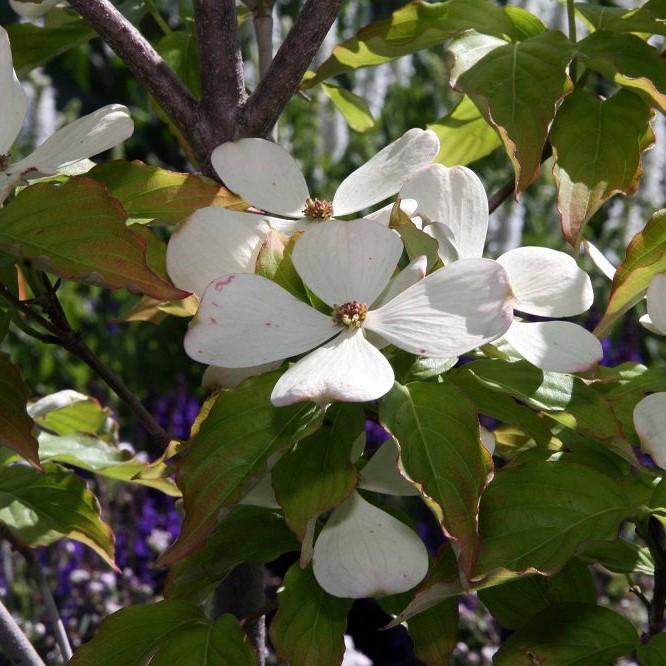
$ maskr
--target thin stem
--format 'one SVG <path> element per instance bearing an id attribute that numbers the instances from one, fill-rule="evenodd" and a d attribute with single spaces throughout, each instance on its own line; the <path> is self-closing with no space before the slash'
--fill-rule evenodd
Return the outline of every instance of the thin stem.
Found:
<path id="1" fill-rule="evenodd" d="M 321 45 L 326 35 L 336 19 L 342 0 L 306 0 L 303 8 L 264 76 L 248 100 L 245 109 L 244 119 L 245 125 L 241 130 L 244 136 L 268 136 L 287 103 L 297 91 L 304 74 Z"/>
<path id="2" fill-rule="evenodd" d="M 570 39 L 575 45 L 577 42 L 575 12 L 575 0 L 567 0 L 567 7 L 568 29 Z M 571 62 L 570 67 L 570 74 L 573 81 L 576 82 L 577 74 L 576 69 L 577 69 L 575 57 Z"/>
<path id="3" fill-rule="evenodd" d="M 47 666 L 41 658 L 16 622 L 11 614 L 0 600 L 0 644 L 12 662 L 18 666 Z"/>
<path id="4" fill-rule="evenodd" d="M 162 16 L 159 10 L 156 6 L 153 0 L 145 0 L 145 3 L 148 8 L 151 15 L 154 20 L 160 28 L 165 35 L 171 35 L 173 31 L 166 21 Z"/>
<path id="5" fill-rule="evenodd" d="M 257 41 L 258 53 L 259 75 L 260 80 L 264 78 L 273 60 L 273 30 L 274 28 L 272 3 L 260 2 L 257 6 L 256 10 L 253 10 L 253 24 Z"/>

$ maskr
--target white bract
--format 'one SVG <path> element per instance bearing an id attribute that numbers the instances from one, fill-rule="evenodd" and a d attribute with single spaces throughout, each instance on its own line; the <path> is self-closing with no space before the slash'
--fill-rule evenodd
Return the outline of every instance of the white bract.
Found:
<path id="1" fill-rule="evenodd" d="M 400 196 L 419 202 L 415 214 L 424 219 L 424 231 L 438 241 L 440 255 L 445 264 L 453 267 L 459 260 L 482 256 L 488 227 L 488 202 L 482 183 L 472 171 L 464 167 L 447 168 L 441 165 L 431 165 L 416 172 L 401 189 Z M 504 253 L 496 260 L 508 273 L 515 311 L 545 317 L 569 317 L 586 311 L 592 305 L 593 293 L 589 277 L 568 254 L 550 249 L 536 247 L 521 247 Z M 521 356 L 541 369 L 562 372 L 578 372 L 588 370 L 602 358 L 603 350 L 597 338 L 581 326 L 564 321 L 522 322 L 516 318 L 504 337 Z"/>
<path id="2" fill-rule="evenodd" d="M 59 5 L 66 5 L 62 0 L 42 0 L 42 2 L 26 2 L 18 0 L 9 0 L 9 3 L 13 10 L 22 17 L 31 20 L 41 17 L 53 8 Z"/>
<path id="3" fill-rule="evenodd" d="M 27 111 L 27 98 L 13 68 L 11 49 L 7 32 L 0 26 L 0 205 L 18 183 L 25 178 L 56 174 L 59 170 L 114 147 L 132 135 L 134 126 L 127 107 L 115 104 L 104 107 L 93 113 L 76 120 L 58 131 L 41 144 L 27 157 L 15 163 L 10 162 L 9 153 L 22 127 Z"/>
<path id="4" fill-rule="evenodd" d="M 666 470 L 666 392 L 656 392 L 640 400 L 634 409 L 633 416 L 634 426 L 639 437 L 642 450 L 650 455 L 658 467 Z"/>
<path id="5" fill-rule="evenodd" d="M 233 273 L 213 281 L 204 292 L 200 307 L 185 337 L 185 350 L 193 359 L 207 364 L 232 368 L 259 366 L 312 351 L 287 370 L 277 383 L 270 398 L 276 407 L 309 400 L 322 404 L 337 401 L 362 402 L 377 399 L 390 390 L 394 380 L 392 367 L 380 351 L 365 336 L 366 331 L 380 337 L 378 345 L 387 342 L 416 355 L 436 358 L 457 356 L 500 337 L 509 327 L 513 313 L 507 274 L 497 262 L 481 259 L 461 260 L 418 281 L 418 272 L 412 272 L 417 281 L 387 301 L 381 300 L 404 248 L 398 236 L 388 228 L 367 220 L 344 221 L 332 220 L 309 227 L 296 242 L 291 256 L 295 269 L 311 292 L 333 310 L 328 316 L 301 301 L 275 283 L 257 275 Z"/>

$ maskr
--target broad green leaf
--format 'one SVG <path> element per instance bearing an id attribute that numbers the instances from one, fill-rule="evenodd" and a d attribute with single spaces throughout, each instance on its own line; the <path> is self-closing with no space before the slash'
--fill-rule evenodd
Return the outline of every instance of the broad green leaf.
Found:
<path id="1" fill-rule="evenodd" d="M 571 91 L 572 85 L 567 73 L 567 68 L 575 52 L 573 44 L 560 32 L 549 31 L 515 44 L 509 44 L 494 49 L 457 79 L 456 87 L 470 97 L 477 105 L 486 119 L 498 132 L 513 164 L 516 177 L 516 193 L 523 192 L 537 176 L 539 172 L 549 127 L 555 115 L 556 107 L 560 100 Z"/>
<path id="2" fill-rule="evenodd" d="M 637 655 L 640 661 L 641 666 L 661 666 L 666 663 L 666 633 L 659 633 L 652 637 L 647 644 L 640 645 L 637 650 Z"/>
<path id="3" fill-rule="evenodd" d="M 53 27 L 41 27 L 31 23 L 15 23 L 5 26 L 12 46 L 13 64 L 19 76 L 23 77 L 33 69 L 44 65 L 57 56 L 75 47 L 85 43 L 95 36 L 95 32 L 81 19 L 74 19 Z"/>
<path id="4" fill-rule="evenodd" d="M 427 127 L 436 133 L 440 141 L 440 150 L 435 161 L 446 166 L 466 165 L 488 155 L 502 145 L 501 139 L 491 125 L 489 125 L 477 107 L 468 96 L 464 96 L 450 113 Z"/>
<path id="5" fill-rule="evenodd" d="M 174 300 L 183 298 L 188 294 L 177 289 L 151 270 L 147 264 L 145 240 L 125 226 L 126 214 L 119 202 L 108 195 L 104 186 L 88 178 L 79 177 L 70 180 L 63 185 L 49 184 L 36 184 L 21 191 L 16 198 L 0 210 L 0 248 L 19 257 L 32 259 L 35 264 L 64 278 L 106 286 L 115 289 L 123 287 L 162 300 Z"/>
<path id="6" fill-rule="evenodd" d="M 282 456 L 271 472 L 272 481 L 278 503 L 282 506 L 287 523 L 300 540 L 304 539 L 309 522 L 318 515 L 339 505 L 351 494 L 358 481 L 358 475 L 355 467 L 350 461 L 352 445 L 364 431 L 365 419 L 363 409 L 358 405 L 342 404 L 333 404 L 327 411 L 320 429 L 311 436 L 301 440 L 294 448 Z"/>
<path id="7" fill-rule="evenodd" d="M 352 600 L 333 597 L 320 588 L 315 579 L 311 567 L 302 570 L 297 562 L 289 570 L 284 578 L 282 590 L 278 594 L 278 611 L 270 626 L 270 638 L 279 657 L 285 660 L 292 666 L 340 666 L 345 650 L 344 637 L 347 616 L 352 604 Z"/>
<path id="8" fill-rule="evenodd" d="M 193 31 L 175 31 L 163 37 L 156 45 L 156 49 L 166 63 L 176 74 L 195 97 L 199 98 L 201 94 L 199 55 L 196 37 Z"/>
<path id="9" fill-rule="evenodd" d="M 625 258 L 616 271 L 613 281 L 610 298 L 604 316 L 593 333 L 601 338 L 606 336 L 612 327 L 621 316 L 642 299 L 652 278 L 659 273 L 666 272 L 666 208 L 654 214 L 643 229 L 633 237 L 627 248 Z"/>
<path id="10" fill-rule="evenodd" d="M 543 371 L 525 361 L 509 362 L 497 359 L 480 359 L 464 366 L 461 374 L 470 374 L 489 389 L 509 394 L 533 408 L 546 411 L 549 417 L 570 428 L 600 439 L 609 439 L 621 435 L 621 427 L 610 405 L 603 396 L 579 378 L 566 374 Z"/>
<path id="11" fill-rule="evenodd" d="M 295 269 L 291 257 L 294 245 L 298 237 L 297 235 L 292 236 L 286 244 L 282 240 L 283 236 L 277 232 L 270 230 L 260 250 L 256 264 L 256 274 L 269 279 L 278 284 L 302 301 L 309 302 L 307 291 L 299 275 Z"/>
<path id="12" fill-rule="evenodd" d="M 76 393 L 63 391 L 45 397 L 30 405 L 29 411 L 36 423 L 42 429 L 58 435 L 87 434 L 109 439 L 114 437 L 117 433 L 117 423 L 112 419 L 110 410 L 102 407 L 95 399 Z"/>
<path id="13" fill-rule="evenodd" d="M 99 164 L 86 175 L 105 185 L 111 195 L 122 203 L 131 223 L 172 225 L 182 221 L 199 208 L 210 206 L 219 206 L 239 210 L 246 207 L 240 198 L 211 179 L 199 175 L 180 173 L 146 165 L 138 161 L 128 162 L 119 160 Z"/>
<path id="14" fill-rule="evenodd" d="M 282 516 L 275 510 L 252 506 L 237 506 L 226 513 L 211 533 L 204 547 L 198 552 L 176 563 L 170 568 L 164 592 L 165 598 L 186 600 L 199 604 L 226 576 L 237 565 L 245 561 L 262 562 L 269 562 L 288 552 L 300 550 L 300 544 L 286 525 Z"/>
<path id="15" fill-rule="evenodd" d="M 578 43 L 578 56 L 587 68 L 599 72 L 617 84 L 641 95 L 650 103 L 666 113 L 666 64 L 657 50 L 635 35 L 606 31 L 597 31 Z"/>
<path id="16" fill-rule="evenodd" d="M 599 4 L 587 3 L 576 3 L 575 7 L 577 12 L 591 29 L 666 35 L 666 7 L 663 0 L 650 0 L 637 9 L 628 10 L 621 7 L 613 7 Z"/>
<path id="17" fill-rule="evenodd" d="M 409 477 L 414 480 L 425 498 L 435 503 L 439 520 L 446 531 L 456 543 L 456 547 L 463 572 L 469 574 L 476 558 L 479 545 L 477 526 L 477 508 L 480 495 L 486 482 L 486 467 L 481 447 L 477 415 L 474 406 L 459 390 L 450 385 L 414 382 L 404 386 L 397 383 L 381 403 L 380 416 L 382 423 L 397 439 L 400 446 L 402 463 Z"/>
<path id="18" fill-rule="evenodd" d="M 585 224 L 604 202 L 617 192 L 628 196 L 637 190 L 642 172 L 641 152 L 650 146 L 642 143 L 642 139 L 650 129 L 651 110 L 639 97 L 627 91 L 622 91 L 607 99 L 600 98 L 579 87 L 563 101 L 551 129 L 551 142 L 555 159 L 553 170 L 558 189 L 558 208 L 560 212 L 564 237 L 574 248 L 579 246 Z"/>
<path id="19" fill-rule="evenodd" d="M 322 83 L 322 90 L 335 106 L 342 115 L 347 123 L 354 131 L 361 132 L 365 132 L 374 127 L 375 122 L 367 103 L 363 98 L 346 89 L 334 84 L 326 83 Z"/>
<path id="20" fill-rule="evenodd" d="M 0 521 L 13 531 L 20 540 L 31 546 L 44 546 L 63 538 L 77 540 L 93 549 L 110 565 L 114 567 L 114 538 L 110 527 L 101 519 L 97 500 L 78 476 L 56 465 L 46 464 L 43 473 L 21 465 L 7 465 L 0 467 Z"/>
<path id="21" fill-rule="evenodd" d="M 0 445 L 5 446 L 17 452 L 36 467 L 40 467 L 37 441 L 32 434 L 33 422 L 26 412 L 26 403 L 29 396 L 29 389 L 23 380 L 17 367 L 12 364 L 8 356 L 0 353 Z"/>
<path id="22" fill-rule="evenodd" d="M 180 536 L 176 542 L 160 559 L 161 564 L 170 565 L 200 548 L 216 524 L 221 510 L 236 503 L 265 471 L 268 459 L 309 434 L 308 427 L 317 427 L 322 410 L 309 403 L 277 408 L 270 403 L 270 394 L 280 374 L 272 373 L 248 380 L 238 388 L 220 392 L 218 396 L 178 465 L 177 483 L 183 494 L 185 517 Z"/>
<path id="23" fill-rule="evenodd" d="M 548 607 L 558 603 L 575 602 L 594 604 L 596 600 L 595 581 L 588 567 L 573 559 L 558 574 L 548 577 L 540 575 L 528 575 L 478 592 L 480 599 L 503 628 L 515 630 L 521 627 L 535 615 Z"/>
<path id="24" fill-rule="evenodd" d="M 493 661 L 494 666 L 534 666 L 538 664 L 549 664 L 560 666 L 597 666 L 615 663 L 618 658 L 630 654 L 638 645 L 638 635 L 632 624 L 622 616 L 606 608 L 585 604 L 569 603 L 552 606 L 543 611 L 511 636 L 494 656 Z"/>
<path id="25" fill-rule="evenodd" d="M 180 497 L 180 491 L 169 478 L 144 478 L 136 476 L 148 468 L 148 464 L 137 459 L 130 454 L 100 439 L 79 434 L 55 436 L 43 432 L 39 437 L 39 454 L 42 461 L 65 463 L 110 479 L 152 487 L 174 497 Z"/>
<path id="26" fill-rule="evenodd" d="M 173 666 L 180 664 L 191 666 L 257 666 L 257 658 L 238 622 L 232 615 L 223 615 L 214 620 L 209 619 L 198 606 L 178 601 L 163 601 L 156 603 L 128 607 L 113 614 L 104 620 L 93 639 L 78 649 L 69 664 L 75 666 Z"/>
<path id="27" fill-rule="evenodd" d="M 576 553 L 583 543 L 592 540 L 608 540 L 614 538 L 620 524 L 633 510 L 629 499 L 615 481 L 589 467 L 567 462 L 534 462 L 506 468 L 498 472 L 482 497 L 479 513 L 479 528 L 481 547 L 477 569 L 479 574 L 491 572 L 497 568 L 520 572 L 532 569 L 544 573 L 556 572 Z"/>
<path id="28" fill-rule="evenodd" d="M 520 27 L 516 27 L 511 18 L 503 9 L 486 0 L 449 0 L 448 2 L 430 3 L 419 1 L 409 3 L 394 12 L 390 18 L 372 23 L 363 28 L 352 38 L 336 46 L 331 55 L 319 68 L 313 77 L 306 79 L 302 85 L 307 89 L 324 80 L 359 68 L 383 64 L 405 55 L 440 44 L 455 35 L 465 30 L 472 29 L 488 34 L 515 39 L 523 38 L 527 23 L 524 16 L 516 17 Z"/>
<path id="29" fill-rule="evenodd" d="M 456 646 L 458 629 L 458 598 L 450 598 L 411 618 L 408 622 L 408 631 L 413 643 L 415 656 L 426 666 L 439 666 L 449 663 L 453 650 Z"/>
<path id="30" fill-rule="evenodd" d="M 589 563 L 597 563 L 615 573 L 640 573 L 650 576 L 654 575 L 654 562 L 648 548 L 619 538 L 613 541 L 589 542 L 583 545 L 578 555 L 580 560 Z"/>

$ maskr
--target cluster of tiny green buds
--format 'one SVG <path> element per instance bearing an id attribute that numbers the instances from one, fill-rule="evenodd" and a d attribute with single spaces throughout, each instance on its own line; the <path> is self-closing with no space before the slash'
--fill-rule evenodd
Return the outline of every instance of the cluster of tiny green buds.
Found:
<path id="1" fill-rule="evenodd" d="M 339 306 L 334 304 L 333 315 L 333 320 L 337 325 L 346 327 L 351 329 L 356 328 L 360 328 L 367 315 L 368 310 L 368 306 L 363 303 L 356 301 L 352 301 Z"/>
<path id="2" fill-rule="evenodd" d="M 326 200 L 322 200 L 315 198 L 307 198 L 303 212 L 304 216 L 313 220 L 323 220 L 330 219 L 333 215 L 333 207 L 331 202 Z"/>

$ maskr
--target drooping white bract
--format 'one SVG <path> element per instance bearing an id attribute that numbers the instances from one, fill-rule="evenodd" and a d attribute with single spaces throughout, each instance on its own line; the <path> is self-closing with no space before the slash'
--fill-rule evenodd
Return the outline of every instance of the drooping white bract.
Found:
<path id="1" fill-rule="evenodd" d="M 63 168 L 116 146 L 133 134 L 134 125 L 127 108 L 121 105 L 114 104 L 102 108 L 69 124 L 52 135 L 25 158 L 15 163 L 9 162 L 9 152 L 19 133 L 27 113 L 27 98 L 13 68 L 11 49 L 7 32 L 0 26 L 0 205 L 4 201 L 15 186 L 24 178 L 52 174 Z"/>
<path id="2" fill-rule="evenodd" d="M 422 168 L 407 181 L 400 192 L 400 197 L 417 200 L 418 204 L 415 214 L 423 218 L 426 232 L 438 241 L 440 255 L 445 265 L 454 266 L 458 260 L 482 256 L 488 225 L 488 202 L 482 183 L 472 171 L 464 167 L 447 167 L 437 164 Z M 593 293 L 589 277 L 568 254 L 550 249 L 536 247 L 521 247 L 504 253 L 496 260 L 509 275 L 515 311 L 546 317 L 569 317 L 586 311 L 592 305 Z M 515 319 L 504 337 L 519 354 L 533 364 L 545 370 L 564 372 L 581 372 L 593 366 L 602 358 L 603 350 L 597 338 L 581 326 L 564 321 L 523 322 Z"/>
<path id="3" fill-rule="evenodd" d="M 334 401 L 362 402 L 377 399 L 390 390 L 395 376 L 388 360 L 365 337 L 366 330 L 408 352 L 427 357 L 454 357 L 501 336 L 509 327 L 513 313 L 507 274 L 497 262 L 471 258 L 435 272 L 373 309 L 373 304 L 382 296 L 401 255 L 402 243 L 394 232 L 375 222 L 331 220 L 309 227 L 295 243 L 292 258 L 295 269 L 311 291 L 333 311 L 331 315 L 323 314 L 271 281 L 256 275 L 233 273 L 213 281 L 204 292 L 199 311 L 191 323 L 185 339 L 185 349 L 193 360 L 224 367 L 252 367 L 313 351 L 294 364 L 276 384 L 271 399 L 278 406 L 309 400 L 324 404 Z"/>
<path id="4" fill-rule="evenodd" d="M 638 402 L 634 409 L 633 416 L 634 426 L 641 442 L 641 448 L 650 455 L 658 467 L 666 470 L 666 392 L 658 392 L 650 395 Z"/>
<path id="5" fill-rule="evenodd" d="M 367 162 L 342 181 L 331 202 L 311 197 L 306 181 L 297 163 L 289 153 L 277 144 L 260 138 L 248 138 L 222 144 L 212 152 L 211 162 L 225 185 L 255 207 L 275 217 L 268 218 L 272 227 L 287 234 L 304 229 L 309 221 L 349 215 L 371 207 L 396 194 L 401 186 L 414 171 L 432 162 L 439 151 L 439 140 L 431 130 L 411 129 L 398 139 L 381 150 Z"/>

